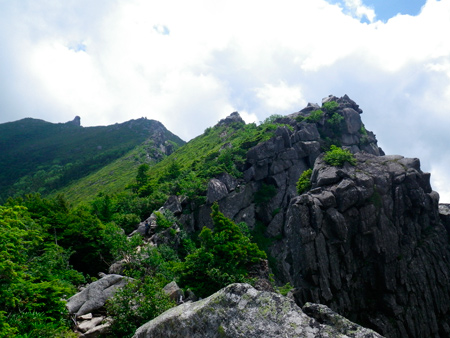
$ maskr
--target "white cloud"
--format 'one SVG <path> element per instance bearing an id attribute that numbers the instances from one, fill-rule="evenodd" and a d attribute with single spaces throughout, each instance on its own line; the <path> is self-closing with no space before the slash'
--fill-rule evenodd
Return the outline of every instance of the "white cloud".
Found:
<path id="1" fill-rule="evenodd" d="M 274 109 L 276 113 L 285 112 L 297 108 L 301 108 L 307 103 L 302 96 L 302 91 L 300 86 L 289 86 L 285 84 L 282 80 L 277 84 L 265 84 L 263 87 L 255 89 L 257 98 L 261 99 L 268 109 Z"/>
<path id="2" fill-rule="evenodd" d="M 364 111 L 362 118 L 368 129 L 375 131 L 385 152 L 421 158 L 424 169 L 433 171 L 450 166 L 450 156 L 445 156 L 450 139 L 446 128 L 450 121 L 450 41 L 444 33 L 450 31 L 450 0 L 428 0 L 418 16 L 397 15 L 386 22 L 376 21 L 375 12 L 358 0 L 346 0 L 346 6 L 351 12 L 322 0 L 244 1 L 211 2 L 206 0 L 182 1 L 106 1 L 68 0 L 63 3 L 39 0 L 23 0 L 19 2 L 0 2 L 0 123 L 30 116 L 56 122 L 72 120 L 75 115 L 80 115 L 84 126 L 110 124 L 144 116 L 162 121 L 171 131 L 188 140 L 237 109 L 246 121 L 260 121 L 274 113 L 287 114 L 299 110 L 308 102 L 318 102 L 329 94 L 339 95 L 347 94 L 359 104 Z M 448 196 L 450 191 L 450 177 L 437 182 L 442 196 Z M 363 17 L 370 23 L 361 23 Z"/>
<path id="3" fill-rule="evenodd" d="M 370 7 L 363 5 L 362 1 L 360 0 L 344 0 L 345 5 L 352 13 L 355 16 L 359 19 L 366 17 L 367 19 L 370 23 L 374 22 L 374 20 L 376 16 L 374 9 Z"/>

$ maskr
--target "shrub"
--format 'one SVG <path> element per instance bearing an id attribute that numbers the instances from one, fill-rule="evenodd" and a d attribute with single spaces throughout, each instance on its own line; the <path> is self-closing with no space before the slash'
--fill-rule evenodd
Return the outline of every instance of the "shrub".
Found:
<path id="1" fill-rule="evenodd" d="M 305 119 L 305 117 L 301 115 L 298 115 L 295 119 L 298 123 L 299 121 L 299 123 L 304 121 Z"/>
<path id="2" fill-rule="evenodd" d="M 262 123 L 263 124 L 271 124 L 276 123 L 275 121 L 280 118 L 283 118 L 283 115 L 275 114 L 274 114 L 270 116 L 265 119 Z"/>
<path id="3" fill-rule="evenodd" d="M 325 102 L 322 106 L 322 108 L 328 112 L 328 113 L 332 113 L 336 111 L 338 109 L 339 105 L 336 101 L 328 101 L 330 102 Z"/>
<path id="4" fill-rule="evenodd" d="M 325 153 L 324 159 L 327 164 L 334 166 L 341 166 L 346 162 L 350 163 L 352 165 L 356 165 L 356 160 L 354 156 L 349 150 L 343 149 L 334 145 L 331 145 L 330 150 Z"/>
<path id="5" fill-rule="evenodd" d="M 331 117 L 327 120 L 327 122 L 334 126 L 339 126 L 339 125 L 344 119 L 345 118 L 338 113 L 333 113 Z"/>
<path id="6" fill-rule="evenodd" d="M 276 290 L 282 295 L 285 296 L 294 288 L 289 282 L 283 286 L 277 287 L 276 286 Z"/>
<path id="7" fill-rule="evenodd" d="M 310 180 L 312 172 L 312 169 L 307 169 L 309 170 L 305 170 L 301 175 L 297 183 L 297 191 L 299 195 L 307 191 L 311 188 L 311 182 Z"/>
<path id="8" fill-rule="evenodd" d="M 319 122 L 322 118 L 324 114 L 324 112 L 323 111 L 319 109 L 320 110 L 316 110 L 312 112 L 311 113 L 311 114 L 305 118 L 305 121 L 309 123 L 315 123 Z"/>
<path id="9" fill-rule="evenodd" d="M 216 202 L 212 207 L 212 212 L 211 216 L 214 224 L 214 230 L 204 227 L 199 236 L 201 243 L 201 247 L 186 257 L 185 262 L 180 266 L 181 270 L 180 283 L 185 287 L 189 287 L 197 295 L 203 297 L 208 296 L 229 284 L 237 282 L 252 282 L 248 277 L 247 268 L 251 265 L 258 262 L 261 258 L 266 258 L 266 254 L 258 248 L 256 244 L 251 242 L 249 237 L 245 236 L 241 230 L 242 226 L 237 225 L 221 213 Z"/>
<path id="10" fill-rule="evenodd" d="M 111 337 L 131 337 L 137 328 L 148 321 L 158 316 L 163 312 L 176 305 L 162 289 L 164 285 L 158 278 L 152 276 L 148 276 L 144 279 L 128 283 L 125 287 L 117 292 L 106 304 L 107 313 L 114 319 L 110 328 Z"/>
<path id="11" fill-rule="evenodd" d="M 156 226 L 156 231 L 158 232 L 169 228 L 175 223 L 176 219 L 173 214 L 170 210 L 164 209 L 163 213 L 159 212 L 155 212 L 156 220 L 157 228 Z"/>

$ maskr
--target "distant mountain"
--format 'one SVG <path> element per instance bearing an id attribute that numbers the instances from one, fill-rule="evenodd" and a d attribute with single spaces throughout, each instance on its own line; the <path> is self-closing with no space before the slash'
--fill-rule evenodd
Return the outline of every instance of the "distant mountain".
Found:
<path id="1" fill-rule="evenodd" d="M 140 159 L 145 162 L 156 162 L 172 152 L 185 142 L 165 128 L 160 122 L 143 118 L 109 126 L 85 127 L 80 126 L 80 118 L 76 117 L 73 121 L 56 124 L 37 119 L 28 118 L 13 122 L 0 124 L 0 202 L 9 196 L 19 195 L 34 192 L 39 192 L 45 195 L 63 188 L 82 178 L 94 173 L 109 164 L 120 158 L 138 146 L 142 146 L 141 150 L 146 154 Z"/>

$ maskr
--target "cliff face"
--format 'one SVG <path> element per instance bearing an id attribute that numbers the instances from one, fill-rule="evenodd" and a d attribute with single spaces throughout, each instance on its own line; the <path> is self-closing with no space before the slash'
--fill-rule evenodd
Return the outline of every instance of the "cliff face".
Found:
<path id="1" fill-rule="evenodd" d="M 419 159 L 407 159 L 400 156 L 374 156 L 358 152 L 356 166 L 346 165 L 342 168 L 329 167 L 320 158 L 316 161 L 312 177 L 313 190 L 292 199 L 287 212 L 283 239 L 272 252 L 277 256 L 283 276 L 296 286 L 295 299 L 300 305 L 307 301 L 320 302 L 328 305 L 334 310 L 361 324 L 371 327 L 389 337 L 446 337 L 450 334 L 448 325 L 450 268 L 450 253 L 446 231 L 439 218 L 438 205 L 439 195 L 430 189 L 429 174 L 421 173 Z"/>
<path id="2" fill-rule="evenodd" d="M 263 232 L 270 243 L 267 249 L 272 257 L 271 264 L 276 280 L 281 284 L 289 282 L 295 287 L 294 298 L 300 306 L 307 302 L 321 303 L 356 322 L 374 329 L 388 337 L 450 337 L 449 297 L 450 273 L 450 250 L 446 226 L 450 229 L 449 206 L 441 206 L 439 215 L 439 196 L 430 187 L 430 175 L 421 171 L 419 159 L 408 159 L 401 156 L 384 156 L 373 133 L 366 130 L 360 118 L 361 108 L 347 96 L 340 98 L 330 96 L 323 101 L 322 107 L 311 103 L 302 111 L 276 120 L 286 125 L 278 128 L 273 138 L 250 149 L 247 153 L 242 180 L 223 174 L 209 181 L 207 203 L 190 214 L 188 202 L 178 197 L 171 198 L 166 207 L 174 211 L 185 230 L 196 231 L 205 226 L 211 227 L 210 206 L 214 201 L 218 201 L 221 211 L 236 222 L 244 221 L 256 232 Z M 339 144 L 356 155 L 357 162 L 355 166 L 332 167 L 323 161 L 323 151 L 331 144 Z M 313 168 L 311 190 L 299 196 L 295 187 L 300 175 L 309 168 Z"/>

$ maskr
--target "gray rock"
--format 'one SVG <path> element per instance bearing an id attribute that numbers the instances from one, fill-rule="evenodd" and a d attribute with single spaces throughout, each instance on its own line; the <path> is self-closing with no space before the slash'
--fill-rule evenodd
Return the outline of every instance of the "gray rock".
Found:
<path id="1" fill-rule="evenodd" d="M 169 338 L 219 338 L 226 337 L 241 338 L 318 337 L 369 337 L 378 338 L 382 336 L 370 330 L 362 328 L 358 325 L 350 322 L 335 314 L 326 307 L 322 307 L 320 311 L 326 311 L 327 318 L 335 319 L 335 324 L 330 321 L 322 323 L 308 316 L 290 299 L 275 293 L 258 291 L 247 284 L 232 284 L 207 298 L 193 303 L 185 303 L 169 310 L 158 317 L 140 327 L 132 338 L 164 337 Z"/>
<path id="2" fill-rule="evenodd" d="M 273 249 L 272 254 L 277 257 L 277 268 L 285 279 L 298 288 L 293 294 L 297 303 L 301 305 L 307 302 L 323 303 L 355 322 L 363 323 L 389 337 L 450 337 L 450 296 L 447 288 L 450 283 L 450 247 L 448 243 L 450 207 L 444 205 L 438 206 L 439 196 L 429 188 L 430 176 L 420 170 L 420 162 L 416 159 L 408 159 L 401 156 L 379 156 L 357 153 L 357 165 L 334 168 L 325 165 L 319 158 L 316 162 L 312 177 L 313 190 L 291 200 L 284 225 L 284 239 Z"/>
<path id="3" fill-rule="evenodd" d="M 179 288 L 179 287 L 175 281 L 173 281 L 171 282 L 165 286 L 164 285 L 163 291 L 173 300 L 178 303 L 180 303 L 182 302 L 184 297 L 184 293 L 182 289 Z"/>
<path id="4" fill-rule="evenodd" d="M 240 123 L 245 124 L 245 122 L 240 116 L 238 112 L 233 112 L 227 117 L 221 120 L 217 123 L 217 126 L 228 125 L 234 123 Z"/>
<path id="5" fill-rule="evenodd" d="M 111 325 L 110 323 L 107 323 L 103 324 L 96 326 L 83 334 L 84 335 L 80 335 L 80 338 L 95 338 L 99 337 L 104 336 L 109 332 L 109 328 Z"/>
<path id="6" fill-rule="evenodd" d="M 70 314 L 75 314 L 77 317 L 94 311 L 104 306 L 107 300 L 113 296 L 116 291 L 126 285 L 130 279 L 120 275 L 110 274 L 112 275 L 107 275 L 99 280 L 88 285 L 85 289 L 71 297 L 67 302 L 66 306 Z"/>
<path id="7" fill-rule="evenodd" d="M 221 199 L 225 197 L 228 193 L 227 187 L 224 183 L 217 179 L 214 178 L 209 181 L 207 191 L 207 203 L 212 203 Z"/>
<path id="8" fill-rule="evenodd" d="M 351 108 L 343 108 L 342 111 L 345 120 L 347 131 L 346 129 L 347 133 L 352 134 L 356 134 L 360 131 L 362 124 L 361 119 L 358 112 Z"/>
<path id="9" fill-rule="evenodd" d="M 336 313 L 326 306 L 321 304 L 307 303 L 302 307 L 303 312 L 309 316 L 315 319 L 322 324 L 328 325 L 333 328 L 338 332 L 346 337 L 352 337 L 375 338 L 382 336 L 372 330 L 366 328 L 358 325 L 352 322 L 346 318 Z"/>
<path id="10" fill-rule="evenodd" d="M 181 201 L 182 197 L 181 196 L 177 196 L 173 195 L 169 197 L 169 198 L 165 203 L 162 208 L 165 210 L 169 210 L 170 211 L 175 215 L 180 215 L 182 211 Z"/>
<path id="11" fill-rule="evenodd" d="M 85 320 L 81 322 L 78 326 L 78 330 L 84 333 L 92 329 L 100 324 L 104 319 L 103 315 L 99 317 L 93 317 L 93 318 L 89 320 Z"/>

